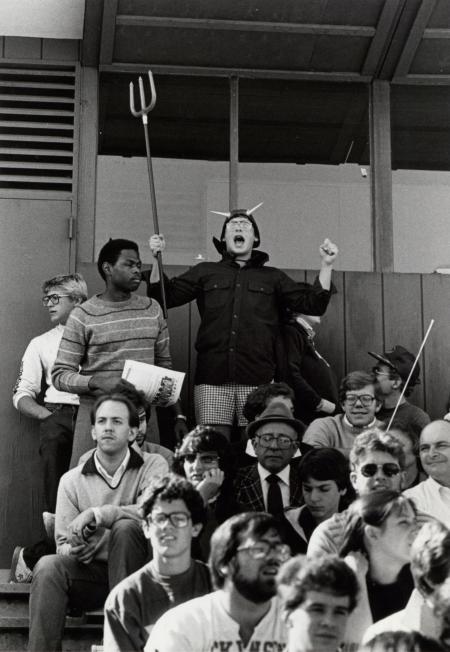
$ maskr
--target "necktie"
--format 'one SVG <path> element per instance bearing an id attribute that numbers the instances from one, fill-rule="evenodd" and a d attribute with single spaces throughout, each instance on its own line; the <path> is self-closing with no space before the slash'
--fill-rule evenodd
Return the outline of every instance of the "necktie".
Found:
<path id="1" fill-rule="evenodd" d="M 266 479 L 269 485 L 267 497 L 267 511 L 274 516 L 278 518 L 283 517 L 283 504 L 281 490 L 279 485 L 280 479 L 276 474 L 270 474 Z"/>

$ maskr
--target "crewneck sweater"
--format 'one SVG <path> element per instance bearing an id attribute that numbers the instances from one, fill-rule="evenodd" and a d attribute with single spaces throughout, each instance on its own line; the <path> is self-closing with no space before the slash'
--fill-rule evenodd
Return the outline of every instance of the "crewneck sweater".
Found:
<path id="1" fill-rule="evenodd" d="M 119 380 L 122 374 L 124 363 L 127 359 L 171 368 L 168 330 L 159 303 L 155 300 L 133 294 L 127 301 L 115 302 L 108 302 L 96 295 L 72 310 L 67 322 L 53 369 L 52 378 L 55 387 L 61 391 L 83 394 L 90 394 L 89 381 L 92 377 Z"/>

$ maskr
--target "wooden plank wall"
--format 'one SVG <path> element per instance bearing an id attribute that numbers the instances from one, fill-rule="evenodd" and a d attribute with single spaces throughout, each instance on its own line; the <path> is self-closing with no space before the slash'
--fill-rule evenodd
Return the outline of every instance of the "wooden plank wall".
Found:
<path id="1" fill-rule="evenodd" d="M 363 273 L 357 272 L 336 272 L 333 277 L 338 292 L 332 299 L 317 336 L 317 347 L 334 367 L 338 378 L 355 369 L 370 369 L 375 363 L 366 351 L 380 352 L 400 343 L 416 354 L 431 317 L 436 321 L 420 363 L 422 383 L 412 394 L 412 401 L 425 407 L 433 419 L 443 416 L 450 388 L 450 278 L 436 275 Z M 14 545 L 30 543 L 43 533 L 39 513 L 41 508 L 40 467 L 37 451 L 36 429 L 30 420 L 21 418 L 15 413 L 16 418 L 5 423 L 10 440 L 20 439 L 20 446 L 14 447 L 14 454 L 9 454 L 0 485 L 3 500 L 10 494 L 8 487 L 21 488 L 17 503 L 23 509 L 4 509 L 1 521 L 0 562 L 4 568 L 9 565 Z M 174 367 L 188 373 L 182 395 L 183 409 L 193 418 L 193 383 L 195 363 L 194 341 L 200 320 L 195 303 L 169 311 L 169 319 Z M 101 291 L 103 285 L 94 264 L 83 264 L 79 270 L 85 277 L 91 294 Z M 298 281 L 313 280 L 316 272 L 288 270 L 289 275 Z M 181 273 L 185 268 L 178 266 L 166 268 L 169 276 Z M 36 332 L 43 331 L 42 325 L 30 315 Z M 15 356 L 20 359 L 22 348 Z"/>

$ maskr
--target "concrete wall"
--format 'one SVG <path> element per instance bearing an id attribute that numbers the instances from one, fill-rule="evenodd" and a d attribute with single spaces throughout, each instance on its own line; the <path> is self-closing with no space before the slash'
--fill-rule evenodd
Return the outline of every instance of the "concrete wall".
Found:
<path id="1" fill-rule="evenodd" d="M 262 248 L 270 253 L 271 264 L 289 269 L 316 268 L 318 263 L 318 246 L 326 235 L 335 240 L 341 249 L 336 269 L 344 271 L 372 271 L 369 179 L 362 177 L 359 166 L 310 166 L 241 164 L 240 169 L 239 202 L 242 207 L 252 207 L 263 200 L 264 204 L 255 214 L 262 234 Z M 191 265 L 199 254 L 214 260 L 216 254 L 210 238 L 220 232 L 222 217 L 211 214 L 211 210 L 228 211 L 228 164 L 219 162 L 156 159 L 154 165 L 160 228 L 167 240 L 166 260 L 168 264 Z M 450 266 L 450 240 L 448 236 L 448 215 L 450 204 L 450 173 L 403 171 L 393 173 L 394 238 L 394 272 L 431 273 L 438 267 Z M 152 230 L 145 159 L 99 156 L 97 164 L 95 251 L 110 237 L 127 236 L 140 242 L 144 262 L 150 262 L 146 244 L 148 235 Z"/>

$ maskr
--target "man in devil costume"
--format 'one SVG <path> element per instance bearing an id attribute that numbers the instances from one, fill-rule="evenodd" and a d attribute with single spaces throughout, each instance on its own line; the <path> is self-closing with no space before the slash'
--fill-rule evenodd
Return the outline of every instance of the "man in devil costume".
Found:
<path id="1" fill-rule="evenodd" d="M 298 284 L 277 268 L 267 266 L 268 254 L 258 250 L 260 243 L 259 229 L 252 214 L 258 206 L 250 210 L 237 209 L 226 215 L 219 240 L 212 239 L 221 257 L 220 261 L 199 263 L 180 276 L 170 279 L 164 278 L 165 289 L 168 308 L 183 305 L 195 299 L 201 316 L 201 322 L 196 339 L 197 361 L 195 377 L 195 407 L 197 423 L 213 425 L 229 438 L 233 422 L 243 429 L 247 422 L 241 411 L 248 393 L 261 384 L 269 382 L 274 378 L 275 364 L 275 343 L 279 333 L 281 310 L 286 307 L 296 312 L 319 315 L 325 312 L 332 292 L 331 283 L 332 266 L 338 252 L 337 247 L 327 238 L 320 247 L 321 265 L 320 273 L 312 285 Z M 149 296 L 160 299 L 159 268 L 154 263 L 151 273 L 144 274 Z M 153 235 L 150 239 L 150 248 L 154 256 L 165 248 L 163 235 Z"/>

